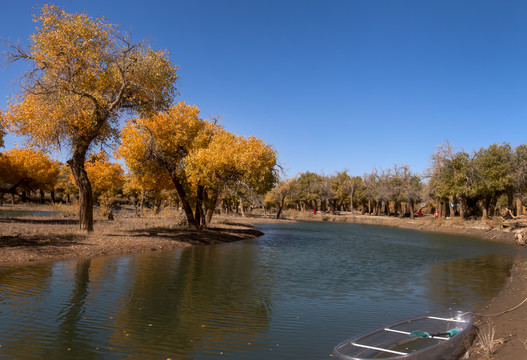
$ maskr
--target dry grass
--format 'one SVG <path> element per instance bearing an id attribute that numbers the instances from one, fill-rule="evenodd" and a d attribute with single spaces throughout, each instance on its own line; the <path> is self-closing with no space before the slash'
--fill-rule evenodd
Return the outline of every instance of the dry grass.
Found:
<path id="1" fill-rule="evenodd" d="M 481 350 L 483 354 L 487 359 L 491 359 L 496 351 L 499 344 L 503 343 L 503 339 L 495 339 L 495 329 L 491 319 L 487 324 L 478 329 L 477 333 L 477 337 Z"/>
<path id="2" fill-rule="evenodd" d="M 493 216 L 495 217 L 489 218 L 484 220 L 486 224 L 492 228 L 496 228 L 501 229 L 503 224 L 503 218 L 502 218 L 498 216 Z"/>
<path id="3" fill-rule="evenodd" d="M 50 205 L 50 210 L 55 212 L 64 217 L 73 217 L 78 215 L 78 206 L 74 205 L 70 205 L 59 203 L 54 203 Z"/>

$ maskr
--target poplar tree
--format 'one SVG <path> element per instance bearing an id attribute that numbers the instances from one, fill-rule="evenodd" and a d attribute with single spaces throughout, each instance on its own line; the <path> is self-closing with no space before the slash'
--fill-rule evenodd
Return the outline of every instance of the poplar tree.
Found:
<path id="1" fill-rule="evenodd" d="M 133 43 L 130 37 L 102 18 L 93 19 L 85 13 L 70 14 L 55 5 L 43 5 L 40 15 L 33 17 L 38 24 L 36 32 L 31 37 L 28 49 L 12 44 L 9 58 L 10 62 L 27 61 L 33 66 L 25 75 L 18 95 L 10 102 L 5 116 L 19 135 L 27 136 L 32 143 L 43 148 L 70 148 L 71 158 L 67 161 L 79 190 L 79 222 L 81 231 L 93 232 L 93 201 L 92 188 L 85 169 L 86 158 L 91 145 L 114 143 L 118 135 L 119 118 L 125 110 L 141 114 L 152 113 L 166 108 L 171 102 L 176 90 L 174 86 L 177 67 L 170 63 L 167 51 L 153 51 L 146 42 Z"/>

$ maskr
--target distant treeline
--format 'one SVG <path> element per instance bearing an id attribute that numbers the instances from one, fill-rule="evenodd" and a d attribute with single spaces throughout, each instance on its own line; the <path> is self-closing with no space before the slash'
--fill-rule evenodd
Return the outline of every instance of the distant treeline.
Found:
<path id="1" fill-rule="evenodd" d="M 461 150 L 456 152 L 450 144 L 444 143 L 432 156 L 432 165 L 422 174 L 414 174 L 407 165 L 396 165 L 389 169 L 375 170 L 362 176 L 353 176 L 344 171 L 328 176 L 309 172 L 301 173 L 297 177 L 280 181 L 266 196 L 265 205 L 268 210 L 275 210 L 279 218 L 285 208 L 303 211 L 359 211 L 363 213 L 413 217 L 427 204 L 427 210 L 437 210 L 442 217 L 450 216 L 485 218 L 497 214 L 497 209 L 510 210 L 513 215 L 522 215 L 527 185 L 527 145 L 523 144 L 513 149 L 509 143 L 495 144 L 471 153 Z"/>

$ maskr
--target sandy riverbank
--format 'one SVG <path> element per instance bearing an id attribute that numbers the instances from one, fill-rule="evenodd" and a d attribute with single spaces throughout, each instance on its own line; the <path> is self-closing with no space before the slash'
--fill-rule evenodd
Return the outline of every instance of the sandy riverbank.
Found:
<path id="1" fill-rule="evenodd" d="M 257 237 L 263 234 L 255 229 L 248 222 L 240 223 L 222 219 L 213 224 L 209 229 L 199 231 L 185 228 L 174 224 L 170 218 L 158 217 L 149 217 L 139 218 L 125 217 L 121 218 L 117 216 L 114 221 L 97 219 L 94 226 L 95 230 L 92 234 L 79 233 L 77 220 L 73 218 L 33 217 L 0 218 L 0 266 L 19 266 L 39 262 L 45 262 L 76 258 L 86 258 L 165 250 L 191 246 L 207 245 L 235 241 Z"/>

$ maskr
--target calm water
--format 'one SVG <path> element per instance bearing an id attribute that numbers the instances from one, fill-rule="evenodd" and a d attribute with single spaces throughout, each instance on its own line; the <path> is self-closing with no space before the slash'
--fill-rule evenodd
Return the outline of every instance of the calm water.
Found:
<path id="1" fill-rule="evenodd" d="M 115 359 L 329 359 L 332 347 L 341 340 L 385 323 L 432 310 L 452 307 L 470 310 L 485 303 L 499 290 L 508 274 L 517 249 L 468 237 L 450 236 L 363 225 L 319 223 L 265 224 L 258 227 L 266 233 L 262 238 L 217 246 L 188 248 L 176 251 L 62 262 L 14 269 L 0 269 L 0 358 L 35 359 L 52 358 Z"/>
<path id="2" fill-rule="evenodd" d="M 53 216 L 59 214 L 57 213 L 52 211 L 30 210 L 10 210 L 0 209 L 0 217 L 18 217 L 29 216 L 48 217 Z"/>

